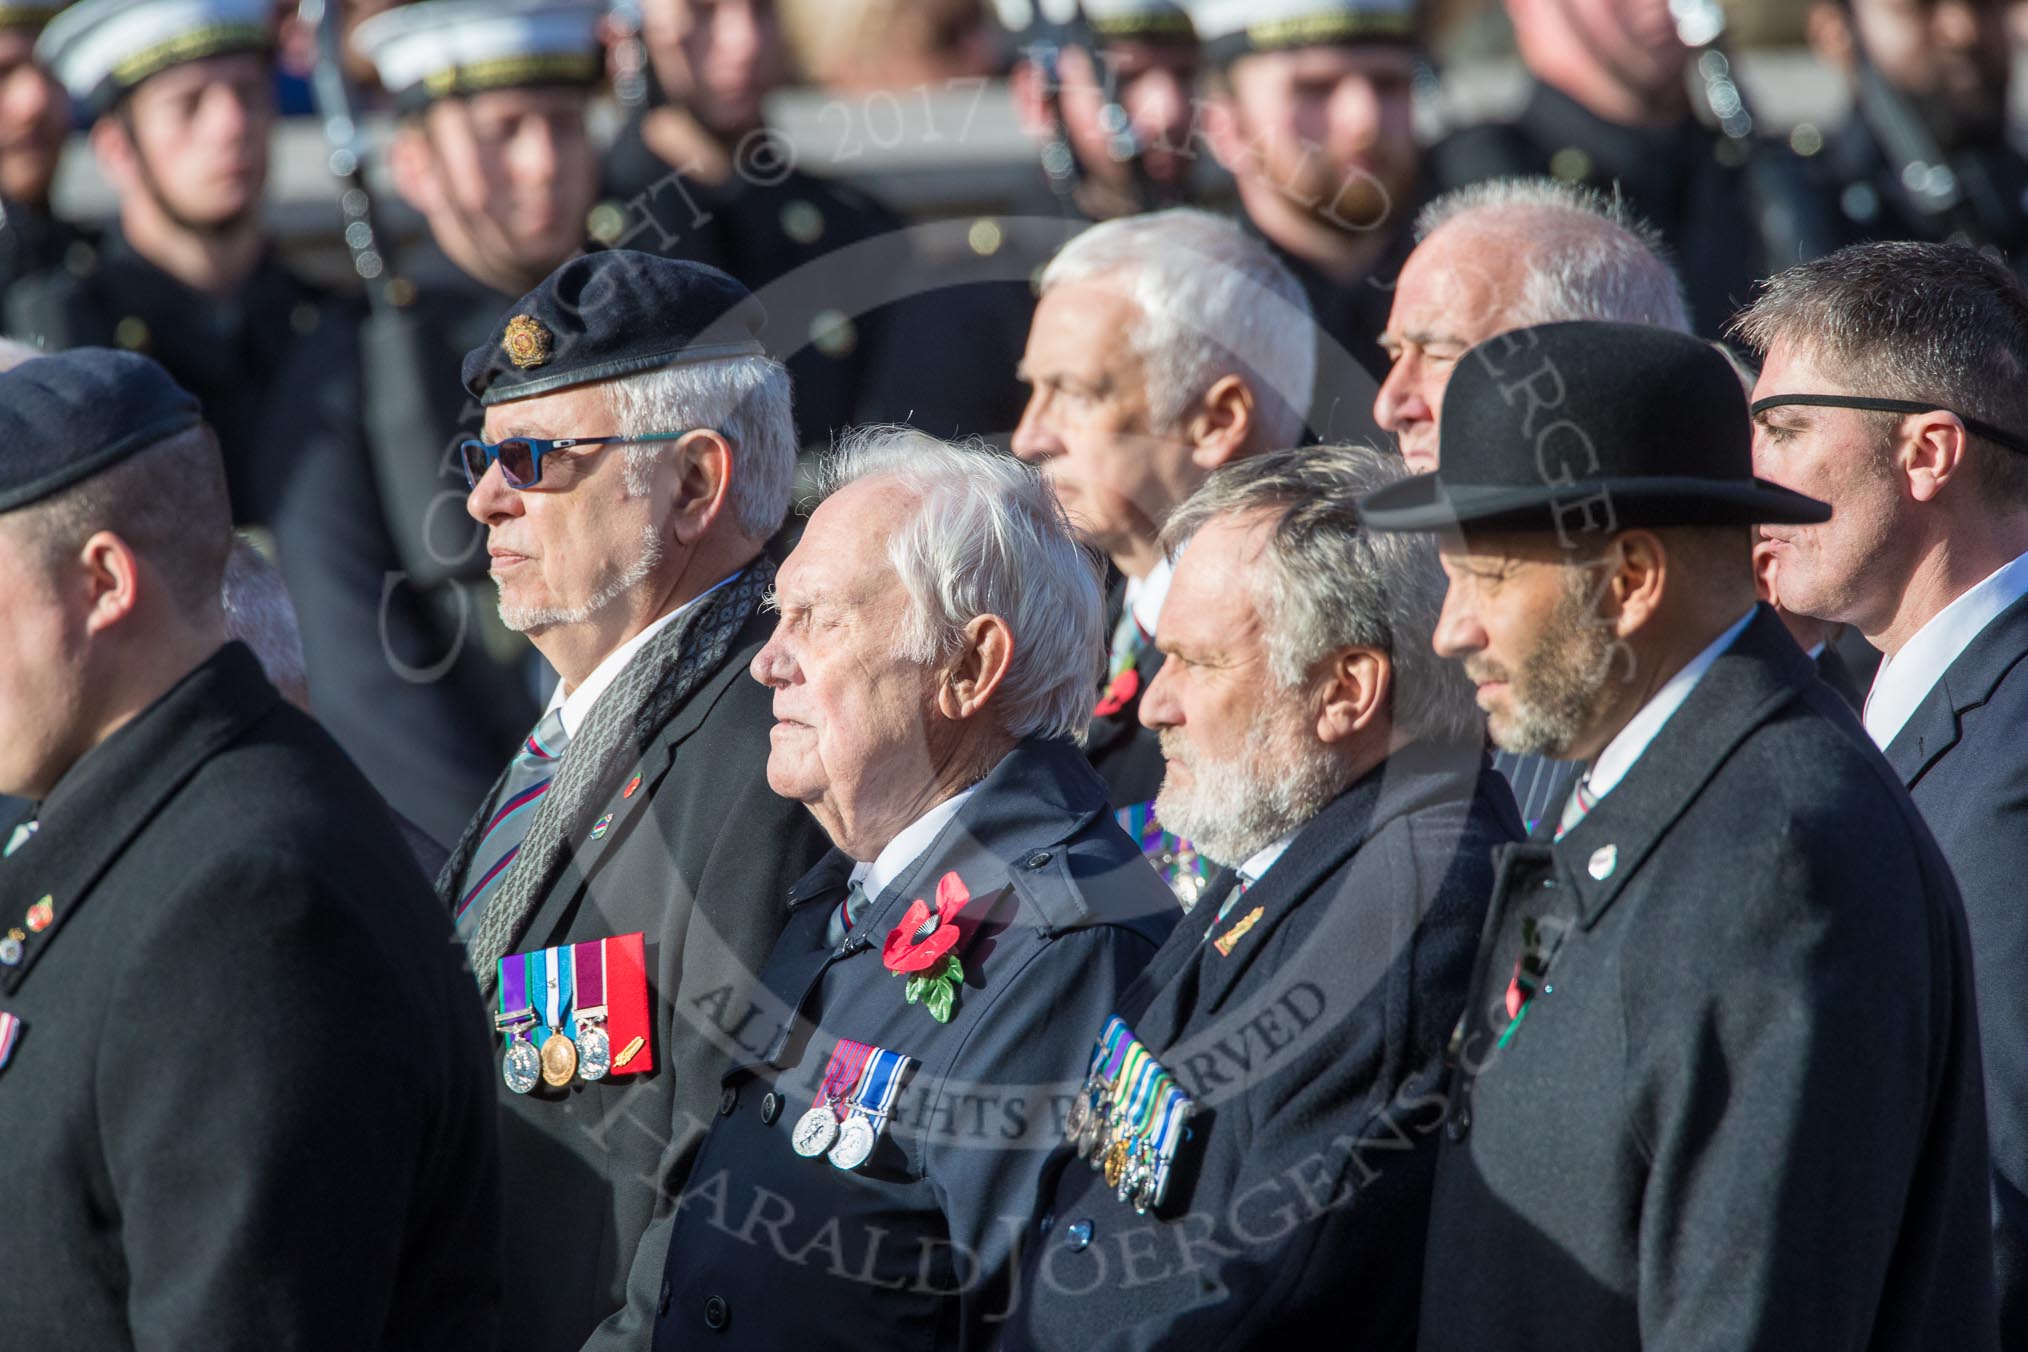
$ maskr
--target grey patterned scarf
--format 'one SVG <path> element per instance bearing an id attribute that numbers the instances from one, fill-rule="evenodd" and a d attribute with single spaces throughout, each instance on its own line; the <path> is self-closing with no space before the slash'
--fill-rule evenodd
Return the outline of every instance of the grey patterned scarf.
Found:
<path id="1" fill-rule="evenodd" d="M 723 666 L 734 639 L 760 605 L 775 577 L 774 564 L 762 555 L 734 581 L 720 588 L 638 652 L 595 705 L 564 753 L 553 782 L 540 803 L 518 855 L 488 903 L 486 913 L 470 942 L 469 957 L 482 994 L 491 999 L 497 983 L 497 963 L 520 939 L 536 909 L 563 870 L 571 843 L 589 829 L 588 816 L 610 798 L 620 781 L 693 691 Z M 504 771 L 480 812 L 473 817 L 436 882 L 438 896 L 450 907 L 500 794 Z"/>

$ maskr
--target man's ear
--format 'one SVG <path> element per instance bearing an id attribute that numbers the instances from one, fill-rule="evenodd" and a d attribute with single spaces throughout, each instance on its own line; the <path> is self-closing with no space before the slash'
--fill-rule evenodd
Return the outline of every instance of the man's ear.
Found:
<path id="1" fill-rule="evenodd" d="M 1374 648 L 1356 647 L 1342 650 L 1328 657 L 1323 696 L 1316 727 L 1318 739 L 1327 744 L 1336 744 L 1372 727 L 1388 710 L 1391 698 L 1392 664 L 1387 655 Z"/>
<path id="2" fill-rule="evenodd" d="M 984 707 L 1003 683 L 1011 666 L 1013 647 L 1011 628 L 1000 616 L 988 614 L 976 617 L 966 626 L 963 645 L 938 688 L 936 702 L 941 715 L 954 722 L 973 717 Z"/>
<path id="3" fill-rule="evenodd" d="M 1203 136 L 1218 163 L 1234 176 L 1253 174 L 1257 168 L 1257 157 L 1245 134 L 1231 92 L 1224 90 L 1214 89 L 1204 95 L 1200 104 Z"/>
<path id="4" fill-rule="evenodd" d="M 1855 41 L 1850 19 L 1842 5 L 1822 0 L 1815 0 L 1806 13 L 1805 36 L 1807 44 L 1818 60 L 1832 69 L 1850 75 L 1855 67 Z"/>
<path id="5" fill-rule="evenodd" d="M 1226 375 L 1218 379 L 1205 393 L 1196 411 L 1188 421 L 1187 429 L 1192 445 L 1192 463 L 1206 471 L 1214 470 L 1254 448 L 1251 443 L 1258 423 L 1254 393 L 1244 379 L 1237 375 Z"/>
<path id="6" fill-rule="evenodd" d="M 130 616 L 141 599 L 144 586 L 137 556 L 121 537 L 111 531 L 98 531 L 86 540 L 75 556 L 76 571 L 74 575 L 87 606 L 84 617 L 85 633 L 95 635 L 113 627 Z"/>
<path id="7" fill-rule="evenodd" d="M 1621 533 L 1596 567 L 1591 586 L 1597 601 L 1602 623 L 1612 624 L 1618 637 L 1624 639 L 1645 627 L 1661 606 L 1667 585 L 1671 582 L 1668 555 L 1660 537 L 1650 530 L 1634 529 Z"/>
<path id="8" fill-rule="evenodd" d="M 388 143 L 388 161 L 391 178 L 398 193 L 409 206 L 427 218 L 434 210 L 439 192 L 434 152 L 428 140 L 428 133 L 420 117 L 402 120 Z"/>
<path id="9" fill-rule="evenodd" d="M 723 513 L 731 510 L 730 495 L 732 475 L 734 471 L 732 450 L 725 437 L 714 429 L 695 429 L 678 442 L 667 459 L 673 483 L 668 487 L 672 497 L 670 528 L 678 544 L 690 545 L 699 541 Z"/>
<path id="10" fill-rule="evenodd" d="M 1903 421 L 1897 453 L 1897 461 L 1911 496 L 1917 502 L 1933 502 L 1948 484 L 1960 478 L 1970 479 L 1968 433 L 1958 415 L 1942 409 L 1924 413 L 1908 415 Z"/>
<path id="11" fill-rule="evenodd" d="M 89 144 L 104 175 L 117 194 L 122 196 L 139 188 L 136 151 L 126 126 L 117 115 L 107 114 L 94 121 L 89 133 Z"/>

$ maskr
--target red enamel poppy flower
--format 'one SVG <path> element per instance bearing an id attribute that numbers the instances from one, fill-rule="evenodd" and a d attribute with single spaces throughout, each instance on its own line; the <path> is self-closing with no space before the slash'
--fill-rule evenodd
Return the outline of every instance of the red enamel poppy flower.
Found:
<path id="1" fill-rule="evenodd" d="M 921 899 L 912 901 L 900 922 L 888 935 L 883 947 L 883 963 L 891 972 L 907 974 L 924 972 L 942 963 L 960 937 L 955 920 L 971 897 L 956 872 L 947 872 L 938 882 L 935 912 Z"/>
<path id="2" fill-rule="evenodd" d="M 1134 697 L 1140 687 L 1140 678 L 1137 669 L 1129 667 L 1113 678 L 1104 695 L 1094 707 L 1093 717 L 1106 717 L 1119 713 Z"/>

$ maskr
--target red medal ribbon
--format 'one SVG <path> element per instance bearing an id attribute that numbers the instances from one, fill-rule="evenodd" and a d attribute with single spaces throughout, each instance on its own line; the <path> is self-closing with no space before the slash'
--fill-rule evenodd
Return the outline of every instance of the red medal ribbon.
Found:
<path id="1" fill-rule="evenodd" d="M 857 1083 L 874 1048 L 869 1044 L 840 1039 L 830 1058 L 821 1088 L 813 1103 L 812 1108 L 830 1105 L 835 1116 L 844 1117 L 838 1110 Z"/>

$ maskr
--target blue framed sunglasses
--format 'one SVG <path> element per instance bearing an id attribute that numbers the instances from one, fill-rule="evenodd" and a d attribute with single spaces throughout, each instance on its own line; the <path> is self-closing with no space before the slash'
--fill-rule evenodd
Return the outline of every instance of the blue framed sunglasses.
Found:
<path id="1" fill-rule="evenodd" d="M 459 444 L 460 457 L 469 486 L 475 488 L 493 462 L 498 462 L 507 486 L 517 489 L 531 488 L 540 483 L 543 457 L 551 453 L 618 444 L 675 441 L 696 429 L 680 431 L 652 433 L 630 436 L 618 435 L 552 439 L 513 437 L 491 444 L 475 438 L 464 439 Z"/>

